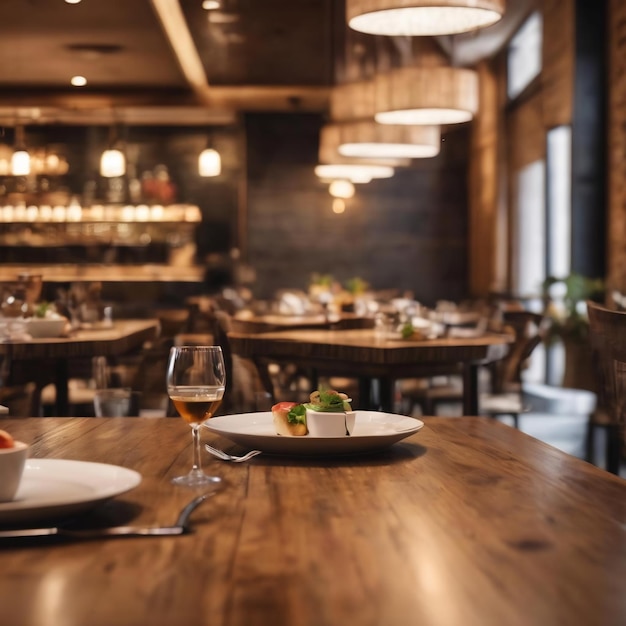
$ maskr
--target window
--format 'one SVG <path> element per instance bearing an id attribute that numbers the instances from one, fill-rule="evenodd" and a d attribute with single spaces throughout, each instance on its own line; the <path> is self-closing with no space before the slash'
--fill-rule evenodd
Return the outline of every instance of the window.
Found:
<path id="1" fill-rule="evenodd" d="M 547 137 L 547 170 L 548 220 L 548 274 L 560 278 L 569 275 L 571 268 L 571 128 L 567 126 L 560 126 L 549 131 Z"/>
<path id="2" fill-rule="evenodd" d="M 515 227 L 516 239 L 516 270 L 514 280 L 516 292 L 524 297 L 540 295 L 542 284 L 546 277 L 546 245 L 545 192 L 545 164 L 543 159 L 532 163 L 520 170 L 517 176 L 517 190 Z"/>
<path id="3" fill-rule="evenodd" d="M 507 64 L 507 92 L 510 99 L 517 97 L 532 80 L 540 74 L 542 66 L 542 18 L 540 12 L 535 12 L 528 18 L 513 37 L 508 47 Z"/>

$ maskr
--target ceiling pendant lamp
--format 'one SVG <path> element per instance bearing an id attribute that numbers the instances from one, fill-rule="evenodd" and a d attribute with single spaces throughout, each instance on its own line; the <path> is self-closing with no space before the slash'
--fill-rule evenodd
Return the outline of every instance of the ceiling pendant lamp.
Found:
<path id="1" fill-rule="evenodd" d="M 468 32 L 494 24 L 502 18 L 505 8 L 505 0 L 346 0 L 346 17 L 348 25 L 354 30 L 368 34 L 394 36 L 432 36 L 449 35 Z"/>
<path id="2" fill-rule="evenodd" d="M 31 161 L 30 156 L 25 147 L 24 132 L 23 126 L 19 125 L 15 127 L 15 147 L 11 159 L 10 171 L 13 176 L 28 176 L 31 171 Z"/>
<path id="3" fill-rule="evenodd" d="M 332 181 L 337 179 L 346 180 L 356 184 L 363 184 L 371 182 L 371 180 L 379 178 L 388 178 L 392 177 L 394 173 L 394 169 L 390 166 L 366 164 L 334 163 L 326 163 L 315 166 L 315 173 L 320 179 Z"/>
<path id="4" fill-rule="evenodd" d="M 355 193 L 355 189 L 353 184 L 351 181 L 343 179 L 338 179 L 332 181 L 329 186 L 329 194 L 335 198 L 348 199 L 353 197 Z"/>
<path id="5" fill-rule="evenodd" d="M 364 121 L 348 122 L 329 125 L 329 132 L 336 133 L 336 138 L 339 154 L 346 157 L 375 159 L 382 158 L 395 158 L 406 159 L 434 157 L 440 152 L 440 129 L 436 126 L 420 126 L 382 125 L 373 121 Z"/>
<path id="6" fill-rule="evenodd" d="M 112 126 L 109 133 L 109 138 L 108 147 L 102 153 L 100 161 L 100 175 L 104 177 L 111 178 L 124 176 L 126 172 L 126 158 L 123 151 L 117 145 L 117 134 L 114 126 Z"/>
<path id="7" fill-rule="evenodd" d="M 321 128 L 318 156 L 319 164 L 315 169 L 316 176 L 326 180 L 341 179 L 349 180 L 353 183 L 367 183 L 376 178 L 388 178 L 393 177 L 396 167 L 405 167 L 411 164 L 409 159 L 380 159 L 350 158 L 342 156 L 338 153 L 340 134 L 336 126 L 331 124 Z"/>
<path id="8" fill-rule="evenodd" d="M 198 171 L 200 176 L 205 177 L 213 177 L 221 175 L 221 157 L 219 152 L 213 148 L 212 139 L 209 139 L 207 146 L 200 154 L 198 160 Z"/>
<path id="9" fill-rule="evenodd" d="M 461 123 L 471 120 L 478 111 L 478 76 L 476 72 L 469 69 L 440 66 L 407 66 L 393 69 L 385 73 L 378 74 L 375 79 L 375 120 L 380 124 L 439 125 Z"/>

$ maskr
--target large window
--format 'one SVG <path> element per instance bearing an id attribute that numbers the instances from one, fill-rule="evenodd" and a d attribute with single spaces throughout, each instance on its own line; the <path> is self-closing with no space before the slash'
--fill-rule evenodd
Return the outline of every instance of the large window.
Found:
<path id="1" fill-rule="evenodd" d="M 516 177 L 517 188 L 515 229 L 516 237 L 516 270 L 514 278 L 516 292 L 524 297 L 540 295 L 542 284 L 546 277 L 546 224 L 545 201 L 545 162 L 541 160 L 532 163 L 523 168 Z"/>
<path id="2" fill-rule="evenodd" d="M 547 177 L 548 219 L 548 262 L 547 271 L 549 275 L 561 278 L 566 276 L 570 273 L 571 265 L 571 128 L 567 126 L 560 126 L 549 131 L 547 137 Z"/>
<path id="3" fill-rule="evenodd" d="M 532 80 L 541 73 L 542 63 L 542 15 L 538 12 L 534 12 L 525 22 L 511 40 L 508 48 L 507 63 L 507 92 L 510 99 L 517 97 Z"/>

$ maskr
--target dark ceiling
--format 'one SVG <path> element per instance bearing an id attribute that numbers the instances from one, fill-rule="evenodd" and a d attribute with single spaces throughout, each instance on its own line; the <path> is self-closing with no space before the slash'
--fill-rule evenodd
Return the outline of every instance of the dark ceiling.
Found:
<path id="1" fill-rule="evenodd" d="M 231 123 L 240 110 L 327 110 L 330 86 L 346 77 L 345 64 L 352 50 L 366 45 L 372 50 L 381 50 L 381 39 L 388 48 L 393 38 L 374 38 L 349 32 L 345 25 L 344 0 L 221 0 L 221 9 L 208 12 L 202 8 L 202 0 L 83 0 L 77 4 L 68 4 L 62 0 L 0 0 L 0 120 L 3 124 L 56 122 L 65 123 L 107 123 L 114 119 L 135 123 Z M 454 46 L 445 38 L 438 43 L 460 65 L 464 54 L 471 62 L 495 52 L 533 0 L 509 2 L 511 8 L 504 22 L 477 35 L 455 38 Z M 83 87 L 70 87 L 70 78 L 75 75 L 85 76 L 89 83 Z"/>

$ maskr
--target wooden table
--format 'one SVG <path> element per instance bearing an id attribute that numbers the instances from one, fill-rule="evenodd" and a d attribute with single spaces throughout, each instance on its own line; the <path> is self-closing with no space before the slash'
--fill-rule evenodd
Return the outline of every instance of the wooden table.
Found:
<path id="1" fill-rule="evenodd" d="M 224 478 L 225 487 L 192 515 L 193 535 L 167 538 L 132 538 L 70 543 L 11 540 L 0 545 L 2 623 L 11 626 L 172 626 L 231 625 L 358 626 L 518 626 L 623 624 L 626 613 L 626 531 L 626 482 L 499 423 L 475 418 L 426 418 L 423 430 L 379 453 L 343 458 L 283 458 L 262 455 L 243 465 L 204 460 Z M 141 472 L 144 481 L 135 489 L 92 511 L 85 523 L 171 523 L 194 491 L 172 486 L 169 478 L 188 469 L 191 457 L 189 428 L 179 419 L 119 418 L 29 418 L 2 421 L 2 428 L 33 444 L 33 456 L 117 463 Z M 203 429 L 202 439 L 233 449 L 228 443 Z"/>
<path id="2" fill-rule="evenodd" d="M 275 330 L 310 329 L 343 329 L 374 328 L 374 319 L 351 313 L 332 314 L 328 315 L 320 314 L 290 315 L 268 314 L 250 314 L 245 311 L 235 313 L 230 323 L 235 332 L 270 332 Z"/>
<path id="3" fill-rule="evenodd" d="M 85 330 L 75 330 L 68 337 L 34 339 L 26 341 L 14 341 L 0 344 L 0 356 L 5 356 L 9 364 L 9 382 L 17 382 L 12 379 L 11 370 L 18 361 L 27 365 L 28 369 L 32 368 L 33 379 L 43 371 L 52 372 L 56 391 L 55 411 L 57 415 L 68 415 L 68 362 L 73 359 L 97 356 L 117 356 L 125 354 L 139 347 L 145 342 L 157 337 L 160 323 L 155 318 L 146 320 L 116 320 L 111 329 Z"/>
<path id="4" fill-rule="evenodd" d="M 467 415 L 478 415 L 478 370 L 481 365 L 503 358 L 514 338 L 508 335 L 488 334 L 473 338 L 442 338 L 430 340 L 379 339 L 373 329 L 359 330 L 296 330 L 259 333 L 229 332 L 229 339 L 232 353 L 255 360 L 261 368 L 263 360 L 273 360 L 279 362 L 293 362 L 303 367 L 329 372 L 335 375 L 359 377 L 362 382 L 369 383 L 373 378 L 380 381 L 380 408 L 385 411 L 393 411 L 393 387 L 396 380 L 404 378 L 435 375 L 444 372 L 450 373 L 460 367 L 463 375 L 463 412 Z M 366 386 L 362 397 L 369 397 Z"/>

